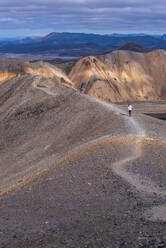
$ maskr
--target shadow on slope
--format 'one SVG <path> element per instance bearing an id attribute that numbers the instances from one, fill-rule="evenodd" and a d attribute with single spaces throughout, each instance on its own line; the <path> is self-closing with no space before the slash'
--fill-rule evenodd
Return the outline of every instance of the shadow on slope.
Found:
<path id="1" fill-rule="evenodd" d="M 0 103 L 1 107 L 0 114 L 0 154 L 1 158 L 0 173 L 0 187 L 2 192 L 4 189 L 9 190 L 12 185 L 17 186 L 17 184 L 21 184 L 36 173 L 50 166 L 62 158 L 71 150 L 81 144 L 98 137 L 111 133 L 114 135 L 126 130 L 120 116 L 118 116 L 96 103 L 92 102 L 72 89 L 61 85 L 50 79 L 41 78 L 38 76 L 26 75 L 24 76 L 12 79 L 0 86 Z M 117 129 L 117 121 L 119 126 Z"/>

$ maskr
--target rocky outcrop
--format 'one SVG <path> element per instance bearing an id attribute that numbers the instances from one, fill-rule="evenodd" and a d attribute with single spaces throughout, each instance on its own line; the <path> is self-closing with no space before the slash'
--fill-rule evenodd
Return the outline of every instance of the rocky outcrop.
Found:
<path id="1" fill-rule="evenodd" d="M 78 90 L 84 81 L 86 84 L 86 88 L 85 93 L 89 94 L 89 95 L 98 97 L 105 100 L 113 102 L 117 102 L 139 100 L 159 100 L 166 99 L 166 53 L 163 49 L 150 52 L 146 53 L 139 53 L 128 51 L 115 51 L 103 55 L 86 57 L 79 60 L 72 69 L 70 73 L 69 72 L 69 77 L 76 87 Z"/>
<path id="2" fill-rule="evenodd" d="M 69 86 L 73 88 L 72 82 L 71 81 L 62 70 L 51 64 L 42 61 L 33 63 L 28 62 L 16 59 L 0 58 L 0 83 L 2 83 L 9 79 L 27 74 L 38 75 L 42 77 L 55 79 L 58 83 Z"/>

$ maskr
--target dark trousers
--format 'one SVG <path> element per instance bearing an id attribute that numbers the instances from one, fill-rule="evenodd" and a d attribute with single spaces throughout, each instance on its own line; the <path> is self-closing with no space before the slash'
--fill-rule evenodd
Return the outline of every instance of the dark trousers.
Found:
<path id="1" fill-rule="evenodd" d="M 131 117 L 131 110 L 129 110 L 129 117 Z"/>

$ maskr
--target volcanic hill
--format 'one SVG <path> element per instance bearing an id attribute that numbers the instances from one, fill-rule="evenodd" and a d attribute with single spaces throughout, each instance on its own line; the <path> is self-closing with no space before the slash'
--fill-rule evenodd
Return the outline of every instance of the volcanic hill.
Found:
<path id="1" fill-rule="evenodd" d="M 11 78 L 13 78 L 21 76 L 26 74 L 37 75 L 41 76 L 42 77 L 55 79 L 58 82 L 68 86 L 72 87 L 72 83 L 66 75 L 60 69 L 49 63 L 40 61 L 38 62 L 32 63 L 34 62 L 29 62 L 17 59 L 0 58 L 0 83 L 2 83 Z"/>
<path id="2" fill-rule="evenodd" d="M 161 72 L 165 67 L 165 63 L 163 51 L 158 51 L 154 53 L 140 54 L 123 51 L 116 51 L 112 53 L 94 57 L 86 57 L 68 65 L 68 76 L 61 70 L 47 63 L 29 63 L 16 60 L 1 60 L 0 109 L 0 231 L 0 248 L 22 248 L 26 247 L 43 248 L 71 248 L 80 247 L 101 248 L 105 247 L 114 248 L 143 248 L 166 247 L 165 233 L 166 227 L 166 179 L 166 169 L 165 165 L 166 157 L 166 142 L 165 121 L 157 119 L 143 113 L 159 112 L 165 113 L 166 101 L 158 102 L 134 103 L 132 117 L 128 117 L 126 110 L 126 104 L 111 104 L 79 92 L 81 82 L 88 82 L 84 93 L 113 101 L 121 101 L 127 99 L 134 99 L 140 92 L 139 99 L 143 99 L 154 85 L 153 97 L 160 98 L 159 94 L 164 86 L 164 76 Z M 154 69 L 159 73 L 160 79 L 160 84 L 156 85 L 153 78 L 155 74 Z"/>
<path id="3" fill-rule="evenodd" d="M 166 99 L 166 52 L 163 50 L 157 50 L 146 53 L 142 53 L 120 50 L 111 52 L 102 55 L 85 57 L 77 61 L 73 66 L 69 66 L 68 70 L 69 72 L 68 76 L 78 90 L 83 82 L 86 86 L 85 93 L 91 96 L 95 96 L 104 100 L 112 102 L 132 101 L 139 100 L 162 100 Z"/>
<path id="4" fill-rule="evenodd" d="M 40 61 L 38 62 L 27 62 L 19 60 L 2 58 L 0 60 L 0 83 L 4 82 L 8 79 L 27 74 L 35 75 L 39 75 L 42 77 L 51 78 L 55 80 L 59 83 L 70 87 L 80 91 L 83 85 L 83 92 L 88 95 L 97 97 L 110 102 L 118 102 L 148 100 L 162 100 L 166 99 L 166 52 L 163 50 L 157 50 L 144 53 L 122 50 L 117 50 L 112 52 L 101 55 L 94 56 L 90 56 L 60 64 L 55 66 L 49 63 Z"/>
<path id="5" fill-rule="evenodd" d="M 131 42 L 129 42 L 124 45 L 118 48 L 117 50 L 125 50 L 132 51 L 136 52 L 145 53 L 150 51 L 150 49 L 144 47 Z"/>

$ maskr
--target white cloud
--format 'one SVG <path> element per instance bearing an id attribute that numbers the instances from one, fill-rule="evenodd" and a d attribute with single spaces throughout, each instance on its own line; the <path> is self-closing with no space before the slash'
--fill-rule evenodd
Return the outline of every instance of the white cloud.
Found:
<path id="1" fill-rule="evenodd" d="M 0 18 L 0 22 L 12 22 L 16 20 L 12 18 L 7 17 L 9 18 Z"/>
<path id="2" fill-rule="evenodd" d="M 2 28 L 15 29 L 22 28 L 24 27 L 30 29 L 48 29 L 64 31 L 68 30 L 69 31 L 75 30 L 79 32 L 82 25 L 92 32 L 96 30 L 103 33 L 103 29 L 107 29 L 106 31 L 110 33 L 111 32 L 131 31 L 130 27 L 137 32 L 151 31 L 161 30 L 159 32 L 165 32 L 165 17 L 166 11 L 165 4 L 165 0 L 113 0 L 23 0 L 25 1 L 17 0 L 0 0 L 0 10 L 1 14 L 0 23 L 4 23 Z M 144 22 L 147 26 L 143 25 Z M 57 26 L 60 25 L 60 28 Z"/>

